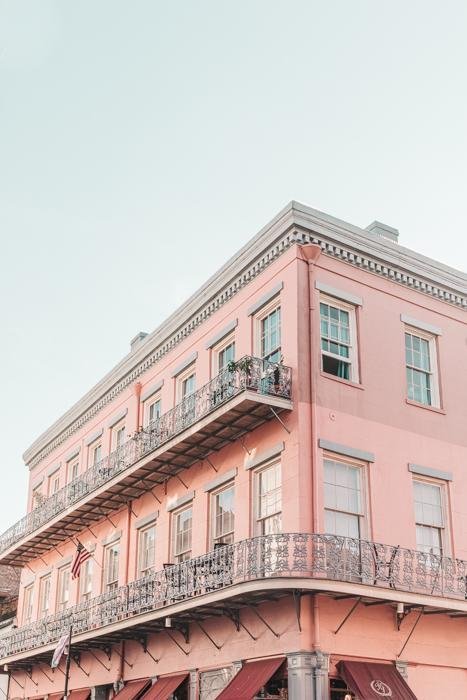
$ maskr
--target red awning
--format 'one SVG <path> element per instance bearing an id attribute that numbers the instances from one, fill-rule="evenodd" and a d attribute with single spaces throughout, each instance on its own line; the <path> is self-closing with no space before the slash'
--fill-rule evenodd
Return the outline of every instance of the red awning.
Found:
<path id="1" fill-rule="evenodd" d="M 178 675 L 163 677 L 159 678 L 146 692 L 142 697 L 141 700 L 167 700 L 173 692 L 174 693 L 187 677 L 189 673 L 184 673 Z"/>
<path id="2" fill-rule="evenodd" d="M 149 678 L 144 678 L 146 679 L 141 679 L 127 682 L 123 688 L 114 696 L 114 700 L 135 700 L 140 697 L 144 690 L 146 690 L 150 683 L 151 682 Z"/>
<path id="3" fill-rule="evenodd" d="M 69 693 L 68 697 L 68 700 L 72 699 L 73 700 L 88 700 L 88 698 L 91 692 L 90 688 L 86 688 L 84 689 L 73 690 Z"/>
<path id="4" fill-rule="evenodd" d="M 217 697 L 216 700 L 252 700 L 262 687 L 273 675 L 285 660 L 285 656 L 280 658 L 265 659 L 257 661 L 247 662 L 232 680 Z"/>
<path id="5" fill-rule="evenodd" d="M 404 679 L 394 666 L 390 664 L 342 661 L 337 665 L 337 670 L 348 686 L 357 696 L 365 700 L 381 700 L 384 696 L 392 700 L 418 700 Z"/>
<path id="6" fill-rule="evenodd" d="M 48 698 L 48 700 L 62 700 L 63 696 L 63 691 L 59 693 L 54 693 L 49 695 Z"/>

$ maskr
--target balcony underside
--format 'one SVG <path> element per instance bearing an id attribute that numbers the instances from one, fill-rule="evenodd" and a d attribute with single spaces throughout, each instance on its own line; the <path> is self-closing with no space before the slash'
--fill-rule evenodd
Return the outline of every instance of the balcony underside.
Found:
<path id="1" fill-rule="evenodd" d="M 243 628 L 242 610 L 254 608 L 264 603 L 276 602 L 286 597 L 293 597 L 295 604 L 295 609 L 298 631 L 301 619 L 300 602 L 304 595 L 325 595 L 337 601 L 347 599 L 357 602 L 362 606 L 393 605 L 403 601 L 407 611 L 418 611 L 426 615 L 443 614 L 452 617 L 467 617 L 467 601 L 456 601 L 415 593 L 378 588 L 356 583 L 288 577 L 271 578 L 245 582 L 205 594 L 198 597 L 173 603 L 129 619 L 123 619 L 95 630 L 73 636 L 72 647 L 73 655 L 89 652 L 102 651 L 110 657 L 113 646 L 125 640 L 138 641 L 145 650 L 148 635 L 170 633 L 182 646 L 189 643 L 190 626 L 215 618 L 222 617 L 239 630 Z M 16 654 L 1 660 L 10 669 L 29 669 L 36 664 L 50 664 L 56 643 Z M 166 628 L 165 619 L 171 617 L 171 628 Z"/>
<path id="2" fill-rule="evenodd" d="M 72 536 L 82 532 L 85 527 L 104 518 L 158 485 L 248 433 L 267 421 L 275 418 L 280 411 L 292 409 L 292 402 L 287 399 L 245 390 L 176 436 L 168 442 L 147 454 L 140 460 L 76 503 L 67 510 L 60 513 L 33 533 L 25 537 L 4 552 L 0 557 L 0 563 L 16 566 L 23 566 Z"/>

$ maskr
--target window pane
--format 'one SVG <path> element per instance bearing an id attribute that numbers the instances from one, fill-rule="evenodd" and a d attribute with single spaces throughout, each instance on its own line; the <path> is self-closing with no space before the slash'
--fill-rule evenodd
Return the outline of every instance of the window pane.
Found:
<path id="1" fill-rule="evenodd" d="M 278 362 L 280 359 L 281 335 L 281 317 L 280 306 L 267 316 L 261 320 L 261 355 L 263 359 L 266 359 L 272 362 Z"/>
<path id="2" fill-rule="evenodd" d="M 434 484 L 430 484 L 414 480 L 414 495 L 415 515 L 417 524 L 439 527 L 444 527 L 441 491 L 440 487 Z"/>
<path id="3" fill-rule="evenodd" d="M 228 535 L 233 535 L 234 529 L 234 487 L 232 486 L 215 495 L 214 498 L 214 542 L 225 542 Z M 233 541 L 233 536 L 228 539 Z"/>

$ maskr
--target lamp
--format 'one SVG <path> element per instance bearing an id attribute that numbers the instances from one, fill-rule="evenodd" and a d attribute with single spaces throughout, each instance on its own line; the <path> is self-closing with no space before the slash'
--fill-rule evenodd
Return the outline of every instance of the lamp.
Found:
<path id="1" fill-rule="evenodd" d="M 396 614 L 396 621 L 397 629 L 400 630 L 400 627 L 403 620 L 408 613 L 410 611 L 405 609 L 404 603 L 400 602 L 397 603 Z"/>
<path id="2" fill-rule="evenodd" d="M 172 626 L 172 618 L 170 617 L 165 617 L 164 624 L 165 628 L 171 628 Z"/>

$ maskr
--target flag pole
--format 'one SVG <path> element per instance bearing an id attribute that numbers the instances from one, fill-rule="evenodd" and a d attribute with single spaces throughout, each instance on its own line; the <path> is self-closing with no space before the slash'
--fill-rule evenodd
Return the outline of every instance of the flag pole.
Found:
<path id="1" fill-rule="evenodd" d="M 71 659 L 71 643 L 72 629 L 72 625 L 70 625 L 68 640 L 68 652 L 66 661 L 65 676 L 64 699 L 67 700 L 68 696 L 68 689 L 69 675 Z"/>

